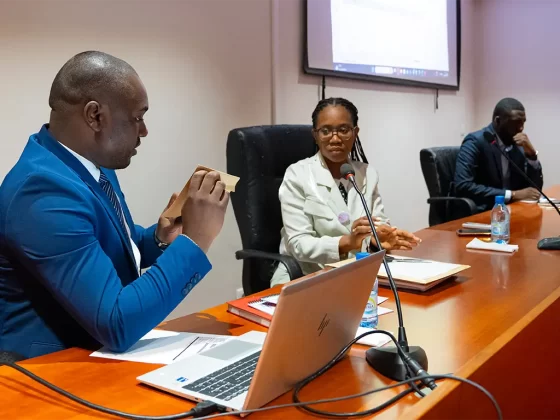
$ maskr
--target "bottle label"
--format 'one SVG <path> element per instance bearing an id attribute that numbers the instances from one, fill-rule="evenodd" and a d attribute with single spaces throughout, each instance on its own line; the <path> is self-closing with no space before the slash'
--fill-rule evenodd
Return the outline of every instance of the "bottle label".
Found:
<path id="1" fill-rule="evenodd" d="M 364 316 L 371 315 L 375 314 L 377 310 L 377 297 L 372 292 L 369 297 L 364 313 Z"/>
<path id="2" fill-rule="evenodd" d="M 492 234 L 495 235 L 501 235 L 505 233 L 506 229 L 506 224 L 504 223 L 493 223 L 492 226 Z"/>

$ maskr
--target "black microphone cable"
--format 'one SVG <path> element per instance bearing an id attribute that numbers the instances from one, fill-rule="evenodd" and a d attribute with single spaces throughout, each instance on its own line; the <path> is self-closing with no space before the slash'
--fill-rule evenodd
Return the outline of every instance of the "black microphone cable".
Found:
<path id="1" fill-rule="evenodd" d="M 313 405 L 337 402 L 358 398 L 404 385 L 409 385 L 429 378 L 433 380 L 449 379 L 466 383 L 476 388 L 485 394 L 492 403 L 496 411 L 498 419 L 502 419 L 502 412 L 497 402 L 490 392 L 480 385 L 470 380 L 450 375 L 422 374 L 394 384 L 360 393 L 346 396 L 310 401 L 299 401 L 299 392 L 313 380 L 322 375 L 343 358 L 354 343 L 371 334 L 384 334 L 390 337 L 400 353 L 405 353 L 396 338 L 390 333 L 382 330 L 371 330 L 358 336 L 349 343 L 326 365 L 297 384 L 293 392 L 293 403 L 264 407 L 256 409 L 237 411 L 230 413 L 226 412 L 217 414 L 209 414 L 217 410 L 222 411 L 226 409 L 211 401 L 203 401 L 189 411 L 172 415 L 158 416 L 145 416 L 128 413 L 104 407 L 85 400 L 43 379 L 25 368 L 7 360 L 0 362 L 0 364 L 14 369 L 53 391 L 75 402 L 91 409 L 122 418 L 133 420 L 176 420 L 194 417 L 204 420 L 216 418 L 232 414 L 248 414 L 284 408 L 298 407 L 304 410 L 318 415 L 330 417 L 357 417 L 376 413 L 386 408 L 414 391 L 411 387 L 379 405 L 366 411 L 351 413 L 341 413 L 318 410 L 308 406 Z"/>
<path id="2" fill-rule="evenodd" d="M 395 301 L 398 319 L 398 342 L 400 346 L 396 348 L 408 375 L 403 377 L 418 376 L 423 378 L 422 382 L 432 390 L 437 387 L 435 382 L 418 362 L 407 354 L 410 350 L 406 333 L 402 312 L 402 307 L 398 291 L 387 261 L 387 257 L 383 256 L 383 263 Z M 370 211 L 364 196 L 359 189 L 355 180 L 355 172 L 353 168 L 350 164 L 346 163 L 341 166 L 341 172 L 342 176 L 350 181 L 360 198 L 377 245 L 379 249 L 383 249 L 382 245 L 375 228 Z"/>

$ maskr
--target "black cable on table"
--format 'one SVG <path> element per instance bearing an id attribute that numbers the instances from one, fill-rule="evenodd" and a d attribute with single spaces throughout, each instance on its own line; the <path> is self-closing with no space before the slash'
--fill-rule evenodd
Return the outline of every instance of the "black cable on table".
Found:
<path id="1" fill-rule="evenodd" d="M 341 360 L 353 344 L 367 335 L 378 333 L 388 335 L 397 346 L 399 353 L 403 352 L 393 334 L 380 330 L 372 330 L 358 336 L 347 345 L 326 365 L 297 384 L 294 390 L 293 398 L 295 402 L 286 404 L 241 411 L 235 411 L 235 414 L 247 414 L 268 411 L 283 408 L 298 407 L 312 413 L 330 417 L 358 417 L 379 412 L 409 394 L 415 391 L 413 386 L 375 407 L 361 412 L 343 413 L 331 412 L 315 409 L 308 406 L 313 405 L 331 403 L 362 397 L 401 386 L 414 384 L 418 381 L 428 377 L 436 380 L 449 379 L 466 383 L 476 388 L 482 392 L 490 399 L 496 410 L 499 419 L 502 419 L 501 409 L 493 396 L 482 386 L 470 380 L 449 375 L 435 375 L 431 374 L 415 377 L 390 385 L 357 394 L 312 401 L 300 401 L 298 395 L 302 388 L 314 379 L 320 376 Z M 145 416 L 128 413 L 108 408 L 92 403 L 74 395 L 43 379 L 26 369 L 10 361 L 6 361 L 0 364 L 16 370 L 55 392 L 77 403 L 97 411 L 123 418 L 133 420 L 177 420 L 195 416 L 201 420 L 207 420 L 233 414 L 227 413 L 209 414 L 218 409 L 225 409 L 208 400 L 200 403 L 189 411 L 172 415 L 160 416 Z"/>

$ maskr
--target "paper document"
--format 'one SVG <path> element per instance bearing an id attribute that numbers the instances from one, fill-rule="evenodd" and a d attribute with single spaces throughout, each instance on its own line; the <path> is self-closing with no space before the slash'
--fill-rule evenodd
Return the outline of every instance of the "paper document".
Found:
<path id="1" fill-rule="evenodd" d="M 427 262 L 417 262 L 413 263 L 409 262 L 397 261 L 390 262 L 389 266 L 392 274 L 395 279 L 425 282 L 445 276 L 448 273 L 453 271 L 459 266 L 455 264 L 424 260 Z M 379 271 L 379 276 L 383 277 L 387 277 L 385 269 L 382 265 Z M 399 260 L 405 260 L 410 258 L 399 256 Z"/>
<path id="2" fill-rule="evenodd" d="M 274 294 L 276 295 L 272 295 L 264 297 L 260 300 L 267 302 L 277 305 L 278 304 L 279 294 Z M 389 299 L 386 297 L 384 297 L 378 296 L 377 301 L 378 304 L 380 304 L 384 302 Z"/>
<path id="3" fill-rule="evenodd" d="M 196 354 L 221 344 L 232 338 L 231 336 L 226 336 L 205 334 L 183 333 L 161 330 L 152 330 L 142 338 L 128 350 L 123 353 L 117 353 L 110 351 L 104 347 L 98 351 L 92 353 L 90 356 L 104 358 L 146 363 L 165 364 L 169 364 L 179 360 L 190 355 Z"/>
<path id="4" fill-rule="evenodd" d="M 373 347 L 380 347 L 391 341 L 390 337 L 384 334 L 377 333 L 375 334 L 371 334 L 361 339 L 356 343 L 366 345 Z M 369 328 L 359 327 L 355 337 L 357 337 L 362 334 L 366 332 L 373 330 Z"/>
<path id="5" fill-rule="evenodd" d="M 268 302 L 272 304 L 277 305 L 278 304 L 279 294 L 277 294 L 268 296 L 262 298 L 262 301 Z"/>
<path id="6" fill-rule="evenodd" d="M 253 308 L 273 316 L 276 306 L 277 305 L 269 301 L 275 299 L 267 299 L 267 297 L 263 297 L 260 301 L 256 301 L 249 303 L 249 306 Z M 389 313 L 394 311 L 391 309 L 378 306 L 378 316 L 380 316 Z M 388 297 L 382 297 L 378 296 L 378 305 L 388 300 Z"/>
<path id="7" fill-rule="evenodd" d="M 379 306 L 378 307 L 378 316 L 384 315 L 390 313 L 394 311 L 391 309 Z"/>
<path id="8" fill-rule="evenodd" d="M 446 263 L 429 260 L 400 256 L 389 255 L 393 260 L 388 262 L 393 277 L 398 288 L 417 290 L 424 291 L 436 285 L 442 281 L 470 267 L 471 266 L 465 265 Z M 388 285 L 387 275 L 383 264 L 379 270 L 378 274 L 379 284 L 384 286 Z M 330 267 L 337 268 L 354 262 L 356 258 L 351 258 L 346 260 L 326 265 Z"/>
<path id="9" fill-rule="evenodd" d="M 272 303 L 263 301 L 259 301 L 255 302 L 249 303 L 249 306 L 253 308 L 261 311 L 270 315 L 273 315 L 276 305 Z"/>
<path id="10" fill-rule="evenodd" d="M 538 201 L 539 204 L 543 204 L 550 205 L 550 204 L 546 198 L 545 198 L 541 196 L 541 197 Z M 537 200 L 520 200 L 520 202 L 525 203 L 537 203 Z M 551 201 L 555 204 L 560 204 L 560 200 L 559 200 L 555 198 L 549 197 Z"/>
<path id="11" fill-rule="evenodd" d="M 518 251 L 519 247 L 518 245 L 508 244 L 501 244 L 493 242 L 483 242 L 476 238 L 467 244 L 467 249 L 477 249 L 502 252 L 511 253 Z"/>

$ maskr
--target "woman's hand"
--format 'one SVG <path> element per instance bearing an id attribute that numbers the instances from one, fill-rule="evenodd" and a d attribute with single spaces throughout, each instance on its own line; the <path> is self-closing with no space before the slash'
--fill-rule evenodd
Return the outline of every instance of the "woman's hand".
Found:
<path id="1" fill-rule="evenodd" d="M 363 240 L 372 234 L 372 232 L 366 215 L 354 221 L 351 228 L 351 234 L 342 236 L 339 242 L 339 254 L 346 254 L 351 251 L 356 250 L 361 250 Z M 374 223 L 380 219 L 373 218 Z"/>
<path id="2" fill-rule="evenodd" d="M 385 250 L 410 250 L 417 246 L 422 240 L 413 234 L 403 230 L 387 225 L 380 225 L 375 227 L 382 245 Z M 374 244 L 373 237 L 372 239 L 372 244 Z"/>

